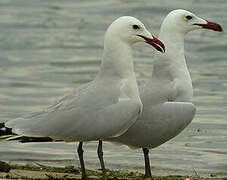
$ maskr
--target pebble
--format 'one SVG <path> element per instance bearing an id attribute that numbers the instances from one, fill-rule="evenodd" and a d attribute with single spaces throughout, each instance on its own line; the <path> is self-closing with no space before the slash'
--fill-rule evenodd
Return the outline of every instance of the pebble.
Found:
<path id="1" fill-rule="evenodd" d="M 8 173 L 9 172 L 11 168 L 7 163 L 0 161 L 0 172 L 7 172 Z"/>

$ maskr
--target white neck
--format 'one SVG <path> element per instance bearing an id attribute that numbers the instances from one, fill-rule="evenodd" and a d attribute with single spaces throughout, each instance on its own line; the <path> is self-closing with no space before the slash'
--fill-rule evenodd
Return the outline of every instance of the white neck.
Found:
<path id="1" fill-rule="evenodd" d="M 168 30 L 168 28 L 161 28 L 159 36 L 159 39 L 165 44 L 166 50 L 165 54 L 157 54 L 155 59 L 153 71 L 153 75 L 158 76 L 172 76 L 172 78 L 174 78 L 179 75 L 180 77 L 180 72 L 183 71 L 188 71 L 185 58 L 184 51 L 184 38 L 185 34 L 183 33 L 175 32 L 171 30 Z"/>
<path id="2" fill-rule="evenodd" d="M 139 100 L 140 101 L 138 88 L 135 75 L 133 61 L 131 45 L 122 41 L 117 38 L 108 38 L 108 35 L 105 39 L 104 46 L 104 51 L 103 58 L 100 71 L 97 77 L 96 78 L 97 80 L 102 79 L 106 79 L 111 82 L 109 83 L 115 83 L 112 81 L 116 80 L 121 83 L 120 87 L 122 92 L 121 93 L 126 95 L 127 97 Z"/>
<path id="3" fill-rule="evenodd" d="M 131 47 L 129 44 L 122 42 L 121 41 L 117 39 L 113 39 L 113 37 L 110 41 L 108 38 L 106 38 L 104 44 L 104 50 L 103 59 L 101 65 L 101 70 L 100 68 L 99 76 L 107 77 L 110 76 L 115 76 L 120 78 L 124 78 L 129 76 L 134 73 L 133 59 L 132 56 Z"/>
<path id="4" fill-rule="evenodd" d="M 184 39 L 185 33 L 181 32 L 176 32 L 170 29 L 163 27 L 162 27 L 159 35 L 159 39 L 165 44 L 166 49 L 166 53 L 164 54 L 156 54 L 153 69 L 152 76 L 148 83 L 152 85 L 152 82 L 157 82 L 162 87 L 166 87 L 166 85 L 171 88 L 174 83 L 174 86 L 175 90 L 174 90 L 170 88 L 168 92 L 174 92 L 178 95 L 175 98 L 176 101 L 191 101 L 193 94 L 192 84 L 190 75 L 187 66 L 184 53 Z M 165 83 L 171 82 L 173 82 L 169 85 Z"/>

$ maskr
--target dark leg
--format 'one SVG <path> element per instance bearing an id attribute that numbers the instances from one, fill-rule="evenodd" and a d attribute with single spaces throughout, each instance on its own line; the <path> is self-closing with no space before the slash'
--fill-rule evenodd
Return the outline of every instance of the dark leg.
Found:
<path id="1" fill-rule="evenodd" d="M 144 157 L 145 163 L 145 178 L 152 178 L 151 169 L 150 168 L 149 153 L 149 149 L 145 148 L 143 148 Z"/>
<path id="2" fill-rule="evenodd" d="M 82 148 L 83 144 L 83 142 L 79 142 L 79 145 L 77 150 L 79 157 L 81 167 L 82 175 L 82 179 L 85 180 L 87 179 L 85 168 L 85 166 L 83 158 L 83 152 L 84 152 Z"/>
<path id="3" fill-rule="evenodd" d="M 101 166 L 103 175 L 102 178 L 103 179 L 107 179 L 106 176 L 106 171 L 103 158 L 102 143 L 101 139 L 100 141 L 99 139 L 98 150 L 97 151 L 98 157 L 100 161 Z"/>

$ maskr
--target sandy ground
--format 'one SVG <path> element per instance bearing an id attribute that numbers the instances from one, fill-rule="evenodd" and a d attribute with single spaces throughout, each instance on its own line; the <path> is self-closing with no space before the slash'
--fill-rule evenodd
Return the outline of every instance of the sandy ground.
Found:
<path id="1" fill-rule="evenodd" d="M 73 165 L 68 167 L 63 168 L 53 167 L 44 166 L 39 164 L 26 164 L 25 166 L 8 164 L 4 162 L 0 161 L 0 179 L 26 179 L 39 180 L 44 179 L 42 180 L 49 179 L 64 179 L 68 180 L 75 179 L 81 179 L 81 175 L 79 171 L 74 169 Z M 107 173 L 108 179 L 113 180 L 129 180 L 133 179 L 142 180 L 144 175 L 140 173 L 127 172 L 121 171 L 107 171 Z M 175 176 L 165 176 L 167 177 L 160 176 L 156 176 L 155 175 L 154 180 L 209 180 L 227 180 L 227 178 L 200 178 L 197 174 L 197 177 L 191 178 L 193 177 Z M 87 171 L 88 179 L 101 179 L 102 171 L 100 170 L 96 171 L 86 170 Z"/>
<path id="2" fill-rule="evenodd" d="M 1 172 L 0 175 L 1 178 L 4 178 L 9 179 L 7 178 L 14 179 L 80 179 L 81 176 L 79 175 L 74 174 L 70 173 L 63 173 L 47 172 L 37 171 L 25 170 L 11 169 L 9 173 Z M 91 177 L 94 179 L 98 179 L 98 177 Z"/>
<path id="3" fill-rule="evenodd" d="M 0 172 L 0 178 L 5 179 L 18 179 L 16 180 L 25 179 L 30 179 L 37 180 L 44 179 L 42 180 L 48 179 L 52 179 L 50 180 L 57 179 L 64 179 L 68 180 L 75 179 L 81 179 L 81 175 L 80 174 L 66 173 L 49 172 L 35 171 L 27 170 L 11 169 L 9 173 L 4 172 Z M 159 179 L 162 180 L 193 180 L 195 179 L 206 180 L 202 178 L 201 179 L 199 178 L 181 177 L 171 177 L 173 178 L 167 177 L 163 177 Z M 126 177 L 122 178 L 111 178 L 109 179 L 120 180 L 134 179 L 141 180 L 144 178 L 135 178 Z M 89 176 L 89 180 L 92 179 L 102 179 L 99 177 L 95 176 L 91 175 L 93 176 Z M 222 179 L 211 178 L 213 179 L 208 179 L 211 180 L 220 180 Z M 155 178 L 155 180 L 158 179 L 160 178 Z"/>
<path id="4" fill-rule="evenodd" d="M 79 174 L 65 173 L 47 172 L 38 171 L 24 170 L 12 169 L 9 173 L 1 172 L 0 173 L 0 177 L 4 179 L 45 179 L 43 180 L 48 179 L 81 179 L 81 175 Z M 89 176 L 89 179 L 99 179 L 99 177 L 95 176 Z"/>

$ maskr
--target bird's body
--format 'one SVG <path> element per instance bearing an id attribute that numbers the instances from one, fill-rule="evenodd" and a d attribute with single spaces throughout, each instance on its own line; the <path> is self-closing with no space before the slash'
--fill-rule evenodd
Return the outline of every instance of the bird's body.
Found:
<path id="1" fill-rule="evenodd" d="M 10 121 L 5 125 L 12 128 L 11 124 L 15 123 L 17 127 L 13 128 L 13 133 L 29 136 L 46 137 L 50 137 L 54 139 L 62 139 L 66 141 L 90 141 L 118 135 L 122 134 L 136 119 L 141 111 L 142 106 L 139 100 L 127 98 L 122 99 L 120 97 L 123 92 L 120 91 L 120 82 L 109 81 L 110 86 L 103 88 L 99 87 L 105 87 L 102 81 L 95 80 L 75 91 L 74 93 L 64 97 L 55 104 L 43 111 L 34 113 L 24 118 L 17 119 Z M 116 91 L 110 91 L 110 88 Z M 17 121 L 21 122 L 18 125 Z M 124 111 L 127 110 L 127 113 Z"/>
<path id="2" fill-rule="evenodd" d="M 196 109 L 193 103 L 191 103 L 193 95 L 192 81 L 186 63 L 184 52 L 184 38 L 188 31 L 204 28 L 216 31 L 223 31 L 220 25 L 206 21 L 185 10 L 172 10 L 165 18 L 161 26 L 159 38 L 165 45 L 166 49 L 165 54 L 156 54 L 154 61 L 153 69 L 151 78 L 140 88 L 140 95 L 143 105 L 143 110 L 142 114 L 134 124 L 122 135 L 118 137 L 110 138 L 105 140 L 126 145 L 132 148 L 143 148 L 145 160 L 145 177 L 151 177 L 150 167 L 148 155 L 149 151 L 148 149 L 154 148 L 164 143 L 177 135 L 191 122 L 194 117 Z"/>
<path id="3" fill-rule="evenodd" d="M 142 110 L 142 104 L 140 100 L 133 67 L 130 47 L 126 45 L 123 56 L 112 56 L 108 53 L 108 49 L 104 52 L 111 57 L 106 57 L 105 62 L 102 66 L 101 70 L 97 77 L 92 81 L 75 90 L 74 92 L 66 96 L 53 105 L 41 112 L 35 113 L 24 118 L 12 120 L 6 123 L 6 127 L 11 127 L 16 134 L 22 134 L 28 136 L 45 136 L 57 139 L 62 139 L 68 141 L 88 141 L 100 139 L 107 137 L 120 135 L 132 125 Z M 128 63 L 122 63 L 123 60 L 131 58 Z M 125 69 L 120 70 L 116 67 L 121 66 Z M 111 62 L 111 68 L 106 67 Z M 115 53 L 120 48 L 116 47 Z M 124 44 L 120 47 L 124 48 Z M 111 46 L 111 50 L 113 50 L 113 46 Z"/>
<path id="4" fill-rule="evenodd" d="M 105 169 L 102 154 L 102 140 L 109 137 L 115 137 L 124 133 L 136 120 L 142 111 L 142 104 L 140 99 L 134 70 L 132 52 L 131 46 L 137 42 L 145 42 L 153 46 L 159 51 L 164 51 L 164 45 L 147 31 L 144 25 L 138 19 L 128 16 L 117 18 L 109 27 L 105 35 L 103 57 L 100 70 L 98 74 L 94 80 L 84 85 L 77 89 L 72 93 L 64 97 L 48 108 L 43 111 L 31 114 L 23 118 L 19 118 L 9 121 L 4 125 L 8 128 L 11 128 L 14 133 L 24 136 L 47 137 L 68 141 L 79 141 L 78 151 L 82 172 L 82 178 L 86 180 L 86 175 L 83 157 L 83 148 L 82 150 L 83 141 L 99 140 L 98 153 L 104 177 L 105 175 Z"/>
<path id="5" fill-rule="evenodd" d="M 168 39 L 173 36 L 165 36 L 161 31 L 159 38 L 165 43 L 166 49 L 166 53 L 162 55 L 156 54 L 151 78 L 140 88 L 140 96 L 144 106 L 142 114 L 136 122 L 136 123 L 131 126 L 127 132 L 122 135 L 111 140 L 127 145 L 133 148 L 154 148 L 160 145 L 179 134 L 192 120 L 195 114 L 195 106 L 191 102 L 193 94 L 192 83 L 191 78 L 186 63 L 184 53 L 184 46 L 182 46 L 184 39 L 179 39 L 179 41 L 172 41 Z"/>
<path id="6" fill-rule="evenodd" d="M 170 25 L 167 17 L 162 24 L 160 31 L 159 37 L 165 45 L 166 49 L 166 53 L 161 55 L 155 54 L 152 74 L 151 78 L 147 80 L 147 82 L 140 87 L 140 96 L 144 107 L 142 114 L 135 123 L 129 128 L 127 132 L 120 136 L 110 140 L 112 141 L 128 145 L 133 148 L 153 148 L 160 145 L 179 134 L 191 121 L 195 114 L 195 107 L 191 102 L 193 94 L 192 81 L 187 66 L 184 53 L 184 40 L 185 32 L 177 31 L 175 30 L 175 26 Z"/>
<path id="7" fill-rule="evenodd" d="M 131 48 L 132 42 L 128 42 L 124 39 L 129 37 L 120 37 L 119 31 L 126 31 L 126 36 L 128 30 L 121 27 L 122 25 L 124 27 L 126 22 L 133 23 L 139 23 L 142 27 L 141 22 L 131 17 L 122 17 L 111 24 L 106 33 L 104 45 L 103 61 L 102 62 L 100 71 L 94 80 L 77 89 L 73 93 L 66 96 L 42 112 L 34 113 L 24 118 L 20 118 L 8 121 L 5 126 L 12 128 L 14 133 L 29 136 L 45 136 L 57 139 L 62 139 L 68 141 L 83 141 L 100 140 L 106 137 L 111 137 L 118 136 L 127 130 L 135 121 L 142 110 L 142 106 L 135 77 L 133 63 Z M 141 39 L 135 39 L 135 41 L 143 40 Z"/>

